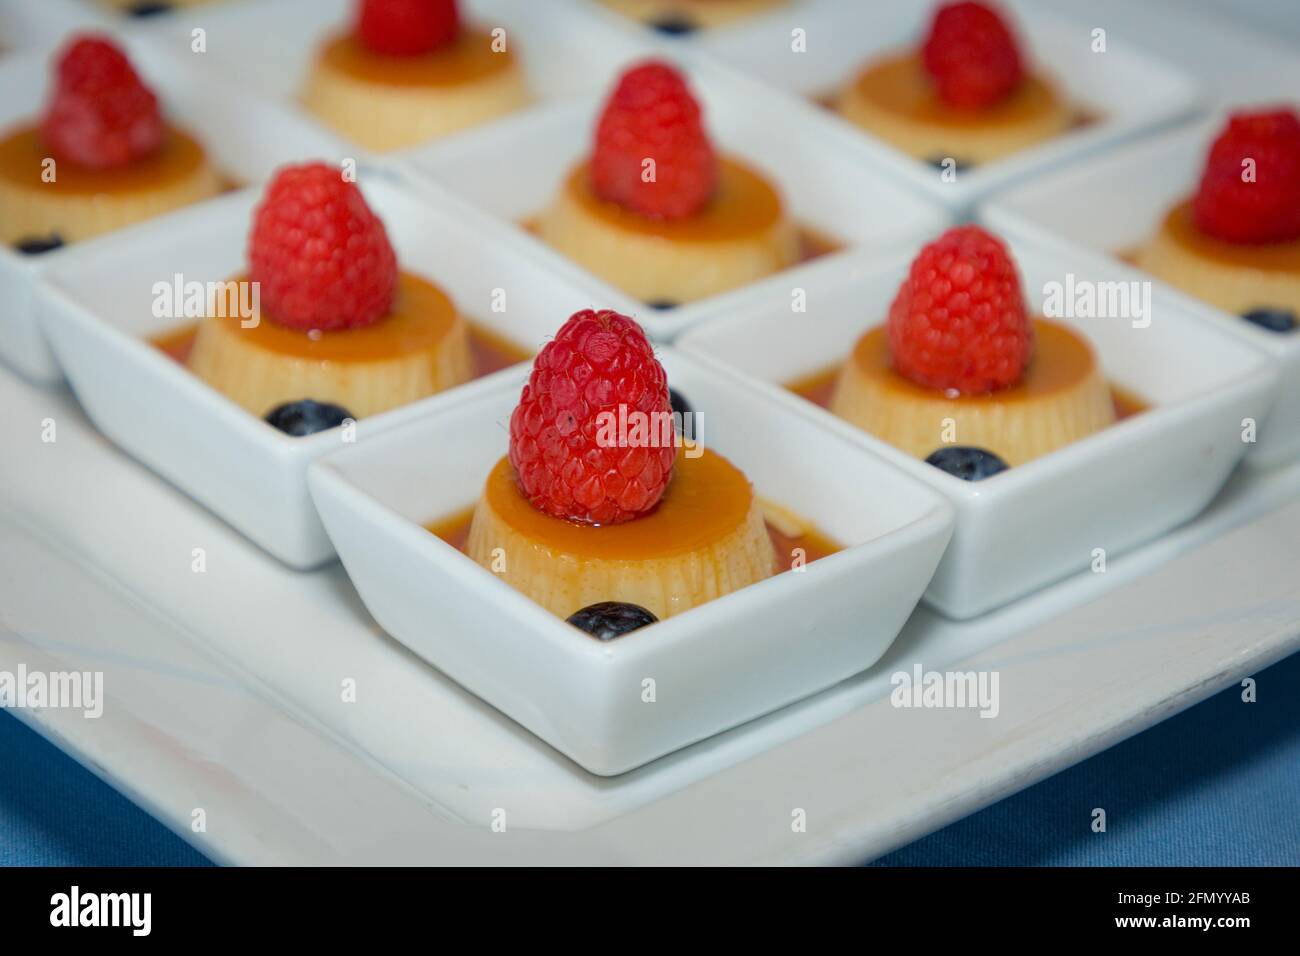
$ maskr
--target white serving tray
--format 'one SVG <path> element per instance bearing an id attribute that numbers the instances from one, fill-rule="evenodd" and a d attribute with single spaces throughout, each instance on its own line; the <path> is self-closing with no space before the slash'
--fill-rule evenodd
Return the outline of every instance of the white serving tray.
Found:
<path id="1" fill-rule="evenodd" d="M 66 391 L 34 386 L 0 370 L 0 440 L 8 453 L 0 485 L 0 668 L 103 670 L 106 710 L 98 721 L 64 710 L 15 712 L 217 860 L 238 863 L 853 863 L 886 852 L 1117 742 L 1300 648 L 1300 469 L 1240 472 L 1207 515 L 1160 541 L 977 621 L 956 625 L 922 609 L 878 667 L 818 695 L 611 780 L 589 775 L 378 632 L 337 564 L 310 574 L 291 572 L 97 435 Z M 919 663 L 930 670 L 959 664 L 961 669 L 997 669 L 1002 691 L 1000 716 L 986 721 L 972 711 L 896 709 L 888 701 L 890 674 Z M 343 680 L 356 680 L 357 702 L 341 703 Z M 40 440 L 46 418 L 56 423 L 56 442 Z M 206 572 L 193 572 L 194 548 L 204 548 Z M 204 809 L 206 832 L 190 829 L 195 809 Z M 796 810 L 806 812 L 806 833 L 790 827 Z M 496 811 L 505 810 L 506 832 L 493 831 Z"/>

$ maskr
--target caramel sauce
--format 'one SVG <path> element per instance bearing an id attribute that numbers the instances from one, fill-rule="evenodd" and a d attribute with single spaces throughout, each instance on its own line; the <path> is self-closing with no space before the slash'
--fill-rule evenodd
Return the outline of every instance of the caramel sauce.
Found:
<path id="1" fill-rule="evenodd" d="M 842 241 L 826 232 L 809 226 L 797 225 L 799 248 L 796 264 L 801 264 L 841 250 L 845 245 Z M 539 235 L 537 217 L 528 217 L 519 223 L 520 227 L 534 235 Z"/>
<path id="2" fill-rule="evenodd" d="M 1192 200 L 1188 199 L 1177 204 L 1168 212 L 1161 226 L 1166 235 L 1196 255 L 1224 264 L 1273 272 L 1300 272 L 1300 240 L 1266 244 L 1242 244 L 1225 242 L 1208 235 L 1198 228 L 1193 215 Z"/>
<path id="3" fill-rule="evenodd" d="M 43 163 L 51 155 L 40 139 L 38 127 L 25 124 L 0 140 L 0 177 L 15 187 L 52 190 L 59 193 L 82 195 L 139 193 L 180 182 L 194 174 L 205 161 L 203 149 L 199 142 L 182 130 L 168 126 L 162 147 L 152 154 L 125 165 L 106 169 L 94 169 L 63 161 L 56 164 L 54 182 L 42 181 Z"/>
<path id="4" fill-rule="evenodd" d="M 354 362 L 383 360 L 431 349 L 452 329 L 457 313 L 451 300 L 439 287 L 411 273 L 401 272 L 392 310 L 383 320 L 365 327 L 331 330 L 316 334 L 278 324 L 271 315 L 263 310 L 255 327 L 239 327 L 238 334 L 247 338 L 258 348 L 287 356 L 325 362 Z M 230 315 L 209 320 L 240 326 L 241 318 L 235 309 L 227 308 Z M 247 276 L 237 276 L 231 281 L 242 283 L 248 282 Z"/>
<path id="5" fill-rule="evenodd" d="M 479 378 L 515 364 L 530 357 L 531 353 L 500 335 L 472 321 L 467 321 L 469 343 L 471 355 L 472 378 Z M 192 322 L 148 339 L 151 344 L 182 365 L 186 364 L 198 329 L 198 322 Z"/>
<path id="6" fill-rule="evenodd" d="M 962 397 L 961 401 L 978 402 L 1026 401 L 1077 383 L 1093 366 L 1095 359 L 1087 342 L 1063 325 L 1040 319 L 1035 321 L 1036 355 L 1052 354 L 1053 362 L 1031 361 L 1022 380 L 1014 386 L 986 395 Z M 895 372 L 890 365 L 885 327 L 881 325 L 871 330 L 859 339 L 853 350 L 853 359 L 866 374 L 887 379 L 891 388 L 905 395 L 931 395 L 931 390 L 912 382 Z M 805 399 L 824 408 L 829 408 L 840 373 L 838 364 L 788 382 L 784 387 Z M 1132 391 L 1112 383 L 1110 389 L 1118 421 L 1146 410 L 1150 406 Z"/>
<path id="7" fill-rule="evenodd" d="M 858 93 L 879 109 L 901 115 L 913 121 L 956 128 L 985 127 L 1020 123 L 1028 119 L 1048 114 L 1057 107 L 1056 93 L 1047 83 L 1034 75 L 1027 75 L 1015 90 L 1002 100 L 980 109 L 956 109 L 940 98 L 917 53 L 908 52 L 885 57 L 867 66 L 854 82 Z"/>
<path id="8" fill-rule="evenodd" d="M 464 28 L 454 41 L 429 53 L 416 56 L 392 56 L 375 53 L 364 47 L 351 32 L 328 39 L 320 52 L 320 58 L 326 66 L 361 81 L 403 87 L 423 87 L 446 86 L 472 82 L 509 69 L 514 55 L 509 49 L 494 52 L 492 33 L 482 29 Z"/>
<path id="9" fill-rule="evenodd" d="M 782 199 L 775 188 L 760 174 L 736 160 L 721 156 L 715 192 L 695 215 L 673 220 L 651 219 L 626 209 L 618 203 L 599 198 L 591 188 L 588 162 L 580 163 L 571 170 L 562 186 L 590 213 L 612 226 L 631 232 L 690 242 L 727 241 L 750 237 L 772 228 L 783 215 Z"/>
<path id="10" fill-rule="evenodd" d="M 533 508 L 518 491 L 514 471 L 505 457 L 491 470 L 485 490 L 494 511 L 525 535 L 559 549 L 610 559 L 635 560 L 663 557 L 692 550 L 735 530 L 744 520 L 752 501 L 752 490 L 745 476 L 720 455 L 706 451 L 703 456 L 691 460 L 679 454 L 672 481 L 659 505 L 646 516 L 622 524 L 600 527 L 578 524 L 549 516 Z M 812 526 L 796 535 L 765 522 L 780 571 L 789 569 L 796 549 L 802 549 L 805 565 L 842 550 L 842 546 Z M 465 552 L 474 509 L 470 507 L 425 525 L 426 529 L 460 551 Z"/>

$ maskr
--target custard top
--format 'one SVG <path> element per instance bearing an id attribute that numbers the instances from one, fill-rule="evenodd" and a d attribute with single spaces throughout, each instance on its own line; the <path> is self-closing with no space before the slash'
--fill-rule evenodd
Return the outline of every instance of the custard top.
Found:
<path id="1" fill-rule="evenodd" d="M 318 56 L 322 64 L 359 81 L 403 87 L 444 87 L 477 81 L 509 69 L 515 57 L 509 46 L 499 52 L 492 50 L 493 38 L 489 31 L 465 27 L 454 41 L 426 54 L 414 56 L 389 56 L 369 51 L 349 32 L 334 36 L 326 41 Z"/>
<path id="2" fill-rule="evenodd" d="M 439 287 L 416 275 L 402 271 L 392 311 L 380 321 L 365 327 L 331 330 L 314 335 L 306 331 L 278 325 L 263 309 L 257 326 L 243 328 L 237 308 L 226 308 L 228 315 L 207 320 L 229 323 L 234 334 L 246 337 L 245 341 L 266 350 L 293 357 L 324 362 L 355 362 L 385 360 L 432 349 L 453 327 L 457 319 L 455 304 Z M 247 276 L 240 276 L 231 281 L 246 282 Z"/>
<path id="3" fill-rule="evenodd" d="M 205 161 L 203 148 L 194 138 L 178 128 L 168 126 L 162 146 L 152 154 L 125 165 L 106 169 L 92 169 L 65 161 L 56 163 L 53 182 L 42 181 L 43 163 L 51 154 L 41 142 L 38 126 L 33 123 L 12 130 L 0 140 L 0 177 L 11 186 L 36 190 L 49 190 L 53 193 L 86 195 L 139 193 L 173 185 L 193 175 Z"/>
<path id="4" fill-rule="evenodd" d="M 587 211 L 612 226 L 629 231 L 679 241 L 706 241 L 732 240 L 764 234 L 779 222 L 784 214 L 780 193 L 755 170 L 733 159 L 720 156 L 717 185 L 714 194 L 695 215 L 675 220 L 659 220 L 646 217 L 598 197 L 591 189 L 589 163 L 580 163 L 571 170 L 562 188 Z"/>
<path id="5" fill-rule="evenodd" d="M 679 452 L 670 483 L 655 510 L 622 524 L 599 526 L 581 524 L 554 517 L 534 508 L 519 490 L 513 468 L 505 456 L 494 467 L 487 480 L 483 498 L 494 514 L 525 538 L 550 549 L 584 557 L 633 561 L 664 557 L 694 551 L 714 543 L 743 528 L 753 503 L 753 490 L 745 475 L 724 457 L 706 448 L 700 457 L 690 458 Z"/>
<path id="6" fill-rule="evenodd" d="M 1010 387 L 986 394 L 953 396 L 951 400 L 969 403 L 1029 401 L 1073 387 L 1094 371 L 1097 363 L 1092 347 L 1081 335 L 1068 326 L 1040 318 L 1034 320 L 1035 344 L 1033 356 L 1020 381 Z M 883 379 L 892 390 L 918 398 L 948 397 L 946 393 L 917 384 L 896 372 L 890 364 L 886 329 L 883 324 L 869 330 L 856 343 L 852 357 L 859 371 L 866 376 Z"/>
<path id="7" fill-rule="evenodd" d="M 985 127 L 1015 124 L 1044 115 L 1056 108 L 1056 94 L 1042 79 L 1028 74 L 1016 89 L 1004 99 L 981 109 L 958 109 L 948 105 L 940 98 L 917 53 L 909 52 L 887 56 L 868 65 L 855 81 L 856 92 L 879 110 L 900 115 L 917 122 L 954 127 Z"/>
<path id="8" fill-rule="evenodd" d="M 1166 236 L 1192 253 L 1220 263 L 1269 271 L 1300 273 L 1300 240 L 1267 244 L 1241 244 L 1225 242 L 1206 234 L 1196 226 L 1192 209 L 1192 199 L 1187 199 L 1175 205 L 1166 215 L 1161 227 Z"/>

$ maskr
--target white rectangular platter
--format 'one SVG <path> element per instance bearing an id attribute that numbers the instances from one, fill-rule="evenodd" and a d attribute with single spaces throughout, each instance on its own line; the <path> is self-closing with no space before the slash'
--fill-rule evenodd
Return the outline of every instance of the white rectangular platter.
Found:
<path id="1" fill-rule="evenodd" d="M 920 610 L 879 666 L 830 690 L 613 779 L 588 774 L 400 647 L 374 627 L 338 564 L 312 573 L 291 572 L 159 478 L 108 445 L 61 388 L 38 388 L 0 370 L 0 438 L 7 460 L 0 472 L 0 669 L 103 670 L 106 704 L 98 721 L 68 710 L 14 711 L 216 859 L 243 864 L 441 863 L 848 863 L 884 853 L 1138 731 L 1300 648 L 1300 469 L 1241 472 L 1206 516 L 1161 541 L 976 621 L 958 624 Z M 890 706 L 890 675 L 914 666 L 998 671 L 1001 713 L 986 721 L 974 710 L 917 710 Z M 791 830 L 797 809 L 808 817 L 805 833 Z M 355 681 L 356 701 L 344 703 L 344 682 Z M 202 548 L 204 572 L 196 573 L 194 548 Z M 206 831 L 190 828 L 202 808 Z"/>

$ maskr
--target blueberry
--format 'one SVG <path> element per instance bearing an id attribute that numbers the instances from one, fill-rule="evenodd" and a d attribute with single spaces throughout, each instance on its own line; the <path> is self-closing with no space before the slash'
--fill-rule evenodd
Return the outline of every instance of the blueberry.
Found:
<path id="1" fill-rule="evenodd" d="M 652 308 L 660 311 L 674 309 L 680 304 L 671 300 L 654 300 L 646 303 Z"/>
<path id="2" fill-rule="evenodd" d="M 677 391 L 670 387 L 669 390 L 670 404 L 672 411 L 684 415 L 691 413 L 693 411 L 692 407 L 686 399 Z"/>
<path id="3" fill-rule="evenodd" d="M 1263 307 L 1250 310 L 1242 314 L 1243 319 L 1272 332 L 1282 333 L 1291 331 L 1297 326 L 1297 317 L 1295 311 L 1289 309 Z"/>
<path id="4" fill-rule="evenodd" d="M 678 36 L 690 34 L 696 31 L 697 25 L 687 17 L 668 15 L 652 21 L 649 25 L 656 31 L 669 35 Z"/>
<path id="5" fill-rule="evenodd" d="M 16 243 L 16 249 L 20 252 L 27 255 L 35 255 L 54 250 L 63 246 L 64 242 L 57 233 L 52 233 L 46 237 L 35 237 L 23 239 Z"/>
<path id="6" fill-rule="evenodd" d="M 170 12 L 172 9 L 172 4 L 165 2 L 140 2 L 134 4 L 127 9 L 128 14 L 135 17 L 145 17 Z"/>
<path id="7" fill-rule="evenodd" d="M 1005 470 L 1009 467 L 1000 457 L 989 451 L 975 447 L 954 445 L 941 448 L 930 455 L 926 462 L 962 480 L 971 481 L 982 480 Z"/>
<path id="8" fill-rule="evenodd" d="M 345 420 L 354 417 L 345 409 L 336 405 L 306 399 L 287 403 L 278 406 L 268 413 L 265 420 L 274 427 L 294 437 L 300 437 L 329 429 L 342 424 Z"/>
<path id="9" fill-rule="evenodd" d="M 608 601 L 586 606 L 567 618 L 567 622 L 601 640 L 610 640 L 647 625 L 655 623 L 658 619 L 651 612 L 640 606 L 624 602 Z"/>

